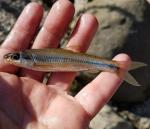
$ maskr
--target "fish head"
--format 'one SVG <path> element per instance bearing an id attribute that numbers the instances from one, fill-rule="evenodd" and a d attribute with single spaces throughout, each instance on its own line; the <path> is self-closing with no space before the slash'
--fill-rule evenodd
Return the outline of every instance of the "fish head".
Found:
<path id="1" fill-rule="evenodd" d="M 12 64 L 17 66 L 26 67 L 34 65 L 33 64 L 33 62 L 30 56 L 31 55 L 25 54 L 22 52 L 10 52 L 12 53 L 5 54 L 3 58 L 6 63 Z"/>
<path id="2" fill-rule="evenodd" d="M 19 52 L 15 52 L 13 53 L 14 52 L 5 54 L 3 58 L 5 62 L 12 64 L 16 63 L 15 64 L 21 63 L 20 62 L 20 57 L 21 57 Z"/>

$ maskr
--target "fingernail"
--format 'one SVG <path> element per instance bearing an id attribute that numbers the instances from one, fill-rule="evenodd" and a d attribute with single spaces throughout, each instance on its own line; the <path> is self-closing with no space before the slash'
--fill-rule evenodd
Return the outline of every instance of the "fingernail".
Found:
<path id="1" fill-rule="evenodd" d="M 55 4 L 57 10 L 60 10 L 61 8 L 61 2 L 58 0 Z"/>
<path id="2" fill-rule="evenodd" d="M 28 15 L 32 15 L 34 10 L 32 8 L 34 7 L 30 4 L 28 5 L 27 5 L 25 9 L 25 13 Z"/>
<path id="3" fill-rule="evenodd" d="M 81 24 L 88 26 L 86 25 L 92 23 L 92 24 L 95 23 L 93 24 L 98 25 L 98 22 L 94 16 L 90 14 L 83 14 L 81 17 Z M 94 22 L 93 23 L 93 21 L 94 21 Z"/>
<path id="4" fill-rule="evenodd" d="M 24 10 L 27 15 L 30 16 L 35 15 L 33 14 L 37 13 L 37 10 L 39 10 L 40 4 L 38 4 L 33 2 L 29 4 L 25 7 L 25 10 Z"/>
<path id="5" fill-rule="evenodd" d="M 83 25 L 87 25 L 89 20 L 89 15 L 85 14 L 81 16 L 81 24 Z"/>

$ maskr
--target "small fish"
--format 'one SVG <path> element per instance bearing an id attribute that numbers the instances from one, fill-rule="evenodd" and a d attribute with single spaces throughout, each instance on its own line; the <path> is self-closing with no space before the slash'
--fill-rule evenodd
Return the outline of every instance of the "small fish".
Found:
<path id="1" fill-rule="evenodd" d="M 87 71 L 94 71 L 96 70 L 101 71 L 105 71 L 110 72 L 119 73 L 120 67 L 120 63 L 116 61 L 104 59 L 100 57 L 95 56 L 82 53 L 74 52 L 69 50 L 61 49 L 56 49 L 52 48 L 54 49 L 32 49 L 21 51 L 9 53 L 5 55 L 4 56 L 4 61 L 10 64 L 17 65 L 15 66 L 23 67 L 29 69 L 38 71 L 51 72 L 62 71 L 60 72 Z M 131 84 L 136 86 L 140 86 L 140 84 L 127 72 L 125 80 L 126 81 Z M 135 69 L 141 67 L 146 66 L 146 64 L 141 62 L 134 62 L 133 68 L 132 66 L 131 69 Z"/>

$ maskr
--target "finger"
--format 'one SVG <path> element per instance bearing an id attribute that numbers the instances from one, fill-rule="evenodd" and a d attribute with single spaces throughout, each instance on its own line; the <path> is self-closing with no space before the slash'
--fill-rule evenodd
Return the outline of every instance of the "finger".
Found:
<path id="1" fill-rule="evenodd" d="M 67 28 L 69 24 L 73 17 L 74 13 L 74 8 L 72 4 L 72 3 L 67 0 L 60 0 L 55 3 L 47 17 L 44 24 L 35 41 L 32 47 L 33 48 L 37 48 L 35 49 L 42 48 L 53 47 L 57 47 Z M 28 76 L 34 79 L 41 81 L 43 78 L 44 73 L 40 72 L 34 72 L 30 70 L 23 69 L 21 75 L 24 76 Z"/>
<path id="2" fill-rule="evenodd" d="M 43 10 L 42 6 L 36 3 L 32 2 L 33 3 L 28 4 L 23 11 L 17 21 L 11 32 L 4 43 L 2 44 L 1 48 L 6 49 L 13 50 L 18 50 L 26 48 L 28 48 L 30 42 L 33 38 L 34 35 L 41 20 L 43 12 Z"/>
<path id="3" fill-rule="evenodd" d="M 12 51 L 19 50 L 23 49 L 28 48 L 31 41 L 33 39 L 37 29 L 39 25 L 43 14 L 43 10 L 42 6 L 36 3 L 32 2 L 33 3 L 28 4 L 23 11 L 17 21 L 11 32 L 7 38 L 1 46 L 0 57 L 0 71 L 9 72 L 13 73 L 14 72 L 16 71 L 16 67 L 10 66 L 11 65 L 6 65 L 3 61 L 3 55 L 7 53 Z"/>
<path id="4" fill-rule="evenodd" d="M 124 75 L 128 68 L 130 64 L 130 59 L 127 55 L 123 54 L 120 54 L 113 59 L 119 61 L 124 61 L 124 64 L 120 67 L 122 67 L 123 71 L 120 71 L 122 76 L 120 76 L 115 73 L 103 72 L 99 75 L 90 83 L 78 93 L 75 97 L 83 107 L 86 111 L 91 117 L 95 117 L 93 116 L 103 107 L 105 103 L 107 103 L 110 98 L 114 93 L 119 86 L 122 81 L 123 81 Z"/>
<path id="5" fill-rule="evenodd" d="M 76 26 L 73 32 L 70 40 L 68 44 L 66 49 L 68 49 L 79 52 L 85 52 L 89 46 L 91 41 L 93 38 L 95 34 L 98 27 L 98 23 L 95 17 L 89 14 L 84 14 L 78 21 Z M 53 86 L 54 85 L 55 85 L 63 90 L 67 90 L 72 82 L 76 74 L 75 72 L 69 72 L 63 73 L 57 72 L 59 73 L 53 73 L 50 79 L 48 84 Z"/>

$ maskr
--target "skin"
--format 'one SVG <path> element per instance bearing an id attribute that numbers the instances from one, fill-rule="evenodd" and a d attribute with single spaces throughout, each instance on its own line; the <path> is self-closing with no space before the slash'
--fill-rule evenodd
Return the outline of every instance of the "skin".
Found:
<path id="1" fill-rule="evenodd" d="M 67 92 L 70 88 L 70 85 L 75 77 L 76 73 L 53 73 L 51 77 L 48 82 L 47 86 L 41 83 L 42 82 L 44 73 L 23 69 L 10 65 L 6 64 L 3 60 L 3 55 L 7 53 L 12 51 L 33 48 L 57 47 L 60 41 L 67 29 L 68 25 L 72 19 L 74 14 L 74 8 L 72 4 L 67 0 L 58 0 L 53 6 L 48 15 L 41 29 L 37 35 L 37 31 L 43 15 L 43 7 L 37 3 L 31 3 L 27 5 L 18 19 L 10 34 L 1 46 L 0 51 L 0 121 L 0 128 L 3 129 L 73 129 L 87 129 L 90 121 L 98 112 L 108 101 L 119 86 L 122 81 L 124 77 L 124 74 L 130 64 L 130 58 L 124 54 L 120 54 L 115 57 L 114 60 L 126 62 L 120 66 L 124 69 L 120 71 L 120 75 L 113 73 L 103 72 L 96 77 L 93 81 L 88 84 L 74 97 L 67 94 Z M 93 15 L 89 14 L 83 14 L 79 19 L 77 23 L 74 28 L 73 32 L 67 45 L 66 49 L 70 49 L 74 51 L 86 51 L 89 45 L 95 34 L 98 27 L 98 23 L 96 19 Z M 35 39 L 32 45 L 30 42 Z"/>

